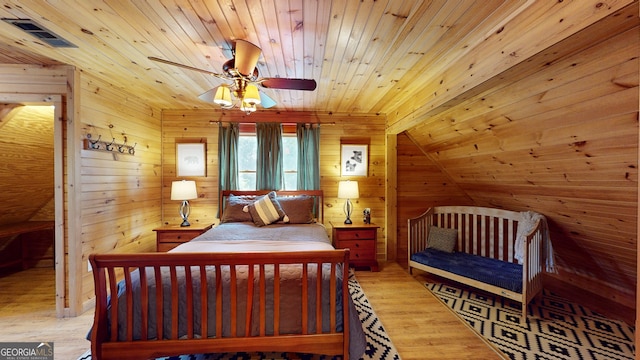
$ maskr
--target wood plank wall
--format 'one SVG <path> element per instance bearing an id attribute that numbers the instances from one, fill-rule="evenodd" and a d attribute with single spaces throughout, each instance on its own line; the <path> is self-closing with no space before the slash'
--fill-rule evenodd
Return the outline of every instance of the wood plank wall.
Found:
<path id="1" fill-rule="evenodd" d="M 192 210 L 190 217 L 191 222 L 216 222 L 218 187 L 217 149 L 218 121 L 256 122 L 261 121 L 294 122 L 309 122 L 321 124 L 320 164 L 321 171 L 321 188 L 325 194 L 325 224 L 331 234 L 330 222 L 344 222 L 343 206 L 344 201 L 336 198 L 338 181 L 344 179 L 340 173 L 340 138 L 370 138 L 369 177 L 351 177 L 359 182 L 360 198 L 354 201 L 354 222 L 362 221 L 359 215 L 366 206 L 372 209 L 372 221 L 382 226 L 378 236 L 377 252 L 379 260 L 386 258 L 386 242 L 384 225 L 385 197 L 385 135 L 384 131 L 385 117 L 377 115 L 364 115 L 298 112 L 294 113 L 260 111 L 248 116 L 237 110 L 228 111 L 196 109 L 194 110 L 164 110 L 162 115 L 163 165 L 163 223 L 179 224 L 178 203 L 170 200 L 170 190 L 171 182 L 178 179 L 175 174 L 175 142 L 202 141 L 207 143 L 207 178 L 193 178 L 197 185 L 199 198 L 191 202 Z"/>
<path id="2" fill-rule="evenodd" d="M 19 106 L 14 108 L 0 120 L 0 182 L 4 190 L 0 192 L 0 201 L 3 205 L 0 209 L 0 225 L 29 221 L 37 217 L 37 220 L 54 221 L 53 202 L 54 193 L 53 142 L 54 109 L 50 106 Z"/>
<path id="3" fill-rule="evenodd" d="M 0 121 L 0 183 L 5 191 L 0 191 L 0 201 L 3 205 L 0 209 L 0 225 L 33 221 L 54 221 L 54 169 L 53 165 L 54 119 L 54 108 L 48 105 L 40 106 L 22 105 L 15 107 L 11 104 L 4 105 L 11 109 Z M 29 242 L 27 258 L 34 259 L 28 266 L 43 267 L 53 267 L 54 239 L 52 230 L 24 236 L 22 240 Z M 11 261 L 23 256 L 21 248 L 17 247 L 17 251 L 9 251 L 15 242 L 13 237 L 0 239 L 0 256 Z M 0 268 L 4 265 L 0 262 Z"/>
<path id="4" fill-rule="evenodd" d="M 596 296 L 603 296 L 610 307 L 634 308 L 637 276 L 638 97 L 638 53 L 639 45 L 638 8 L 637 4 L 557 44 L 487 83 L 482 91 L 456 103 L 436 115 L 427 117 L 407 133 L 420 147 L 476 205 L 503 208 L 520 211 L 535 210 L 547 216 L 560 270 L 557 289 L 573 284 Z M 444 186 L 435 187 L 423 178 L 402 178 L 413 183 L 401 185 L 424 191 L 426 202 L 437 203 Z M 397 174 L 410 170 L 411 154 L 399 154 L 399 163 L 406 167 Z M 399 209 L 413 206 L 410 199 L 404 198 L 397 203 Z"/>
<path id="5" fill-rule="evenodd" d="M 88 255 L 92 253 L 130 253 L 155 251 L 155 234 L 152 229 L 161 224 L 161 119 L 161 111 L 148 105 L 123 89 L 119 89 L 84 72 L 81 79 L 81 132 L 76 140 L 82 142 L 89 133 L 93 139 L 112 140 L 119 144 L 135 145 L 135 155 L 92 150 L 81 150 L 81 165 L 82 250 L 82 282 L 81 289 L 82 299 L 86 301 L 94 297 L 92 275 L 87 269 Z"/>
<path id="6" fill-rule="evenodd" d="M 408 265 L 408 240 L 407 220 L 423 213 L 429 208 L 434 206 L 455 205 L 475 205 L 472 199 L 440 168 L 438 163 L 420 149 L 406 133 L 397 134 L 397 178 L 401 179 L 397 185 L 397 262 L 406 269 Z"/>

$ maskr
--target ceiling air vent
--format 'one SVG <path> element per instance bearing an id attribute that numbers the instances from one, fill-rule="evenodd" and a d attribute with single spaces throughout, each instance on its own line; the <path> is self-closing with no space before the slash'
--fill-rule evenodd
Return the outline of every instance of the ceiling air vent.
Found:
<path id="1" fill-rule="evenodd" d="M 59 48 L 68 47 L 78 47 L 73 44 L 57 35 L 51 31 L 42 26 L 38 24 L 34 21 L 30 19 L 13 19 L 3 18 L 2 20 L 15 26 L 37 38 L 53 47 Z"/>

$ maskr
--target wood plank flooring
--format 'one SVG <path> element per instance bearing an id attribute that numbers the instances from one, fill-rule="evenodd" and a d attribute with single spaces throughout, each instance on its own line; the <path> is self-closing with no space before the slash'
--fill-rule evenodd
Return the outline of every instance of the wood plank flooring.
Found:
<path id="1" fill-rule="evenodd" d="M 90 342 L 85 337 L 93 320 L 93 312 L 88 311 L 80 316 L 72 318 L 57 318 L 55 308 L 55 273 L 53 268 L 33 268 L 0 277 L 0 342 L 54 342 L 54 358 L 64 360 L 75 360 L 90 347 Z"/>
<path id="2" fill-rule="evenodd" d="M 480 360 L 505 359 L 502 355 L 471 329 L 423 286 L 427 278 L 420 274 L 412 276 L 396 262 L 381 263 L 381 272 L 356 271 L 356 276 L 372 306 L 381 321 L 403 360 L 443 360 L 476 359 Z"/>
<path id="3" fill-rule="evenodd" d="M 397 263 L 381 264 L 381 272 L 357 271 L 356 276 L 403 360 L 494 359 L 503 359 L 498 353 L 425 289 L 420 275 L 412 277 Z M 55 314 L 54 291 L 54 273 L 52 268 L 34 268 L 0 277 L 0 341 L 53 341 L 55 359 L 74 360 L 88 349 L 90 344 L 85 338 L 93 320 L 93 312 L 89 311 L 75 318 L 58 319 Z"/>

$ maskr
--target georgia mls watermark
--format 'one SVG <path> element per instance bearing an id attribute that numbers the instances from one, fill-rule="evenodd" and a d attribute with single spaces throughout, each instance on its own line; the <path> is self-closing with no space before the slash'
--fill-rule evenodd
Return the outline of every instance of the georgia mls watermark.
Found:
<path id="1" fill-rule="evenodd" d="M 54 360 L 53 342 L 0 342 L 0 360 Z"/>

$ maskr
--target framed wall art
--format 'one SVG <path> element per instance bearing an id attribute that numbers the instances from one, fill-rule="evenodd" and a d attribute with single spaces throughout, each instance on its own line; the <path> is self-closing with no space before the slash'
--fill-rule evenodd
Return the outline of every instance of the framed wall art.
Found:
<path id="1" fill-rule="evenodd" d="M 362 140 L 357 141 L 346 139 L 341 141 L 341 176 L 368 176 L 368 155 L 369 145 L 368 141 Z"/>
<path id="2" fill-rule="evenodd" d="M 206 143 L 176 143 L 176 159 L 177 175 L 178 177 L 199 176 L 206 176 Z"/>

